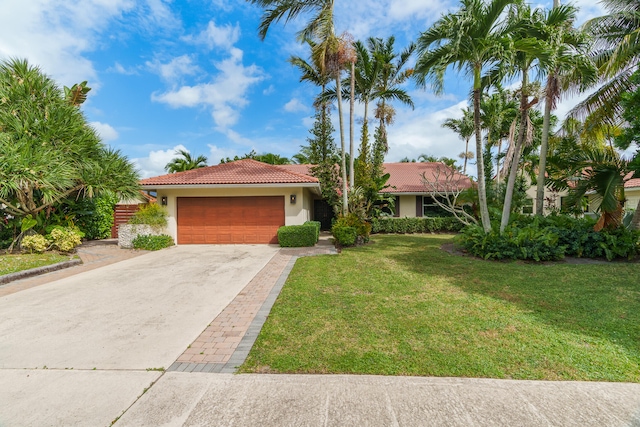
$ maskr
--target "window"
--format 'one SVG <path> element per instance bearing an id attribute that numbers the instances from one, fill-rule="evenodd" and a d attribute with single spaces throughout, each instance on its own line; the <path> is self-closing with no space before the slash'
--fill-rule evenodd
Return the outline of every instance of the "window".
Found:
<path id="1" fill-rule="evenodd" d="M 387 204 L 385 203 L 381 210 L 382 210 L 382 212 L 390 216 L 399 217 L 400 207 L 400 196 L 394 196 L 394 200 L 395 200 L 393 209 Z"/>
<path id="2" fill-rule="evenodd" d="M 533 212 L 534 200 L 531 198 L 527 198 L 524 202 L 522 208 L 522 213 L 525 214 L 532 214 Z"/>
<path id="3" fill-rule="evenodd" d="M 433 197 L 429 196 L 423 196 L 422 201 L 423 212 L 423 216 L 430 217 L 435 217 L 450 216 L 451 214 L 437 204 Z M 437 199 L 442 203 L 446 205 L 447 202 L 445 198 L 441 197 Z"/>

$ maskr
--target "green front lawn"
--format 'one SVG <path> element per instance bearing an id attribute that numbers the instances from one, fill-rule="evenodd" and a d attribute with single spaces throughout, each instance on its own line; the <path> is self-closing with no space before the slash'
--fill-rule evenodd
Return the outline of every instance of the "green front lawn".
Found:
<path id="1" fill-rule="evenodd" d="M 640 381 L 640 264 L 618 263 L 591 265 L 508 263 L 486 261 L 453 255 L 439 249 L 442 244 L 451 241 L 451 236 L 385 236 L 374 236 L 370 245 L 344 250 L 340 256 L 309 257 L 298 260 L 241 372 L 335 373 L 477 377 L 564 380 Z"/>
<path id="2" fill-rule="evenodd" d="M 31 254 L 9 255 L 0 255 L 0 275 L 3 275 L 33 268 L 54 264 L 60 262 L 69 260 L 69 256 L 50 252 L 42 254 Z"/>

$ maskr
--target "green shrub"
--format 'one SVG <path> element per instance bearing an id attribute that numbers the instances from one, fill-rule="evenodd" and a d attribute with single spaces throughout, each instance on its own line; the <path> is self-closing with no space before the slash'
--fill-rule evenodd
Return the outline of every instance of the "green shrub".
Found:
<path id="1" fill-rule="evenodd" d="M 52 246 L 63 252 L 70 252 L 77 246 L 81 244 L 83 235 L 77 228 L 54 226 L 51 230 L 48 236 Z"/>
<path id="2" fill-rule="evenodd" d="M 334 223 L 332 229 L 333 233 L 333 227 L 337 226 L 340 227 L 351 227 L 355 228 L 356 232 L 356 236 L 361 238 L 363 242 L 368 242 L 369 238 L 372 228 L 371 224 L 363 220 L 357 215 L 354 213 L 350 213 L 346 216 L 342 216 L 338 217 Z"/>
<path id="3" fill-rule="evenodd" d="M 356 242 L 358 234 L 355 227 L 340 225 L 336 223 L 332 228 L 332 233 L 337 245 L 344 247 L 349 246 L 353 246 Z"/>
<path id="4" fill-rule="evenodd" d="M 490 233 L 485 233 L 480 226 L 467 227 L 455 242 L 472 254 L 487 259 L 532 259 L 537 261 L 559 259 L 565 256 L 592 258 L 604 258 L 611 260 L 618 258 L 632 258 L 640 253 L 640 232 L 629 230 L 623 227 L 594 231 L 595 220 L 588 218 L 574 218 L 563 215 L 552 215 L 543 218 L 518 216 L 507 227 L 502 235 L 493 229 Z"/>
<path id="5" fill-rule="evenodd" d="M 155 228 L 164 228 L 167 224 L 167 217 L 168 215 L 165 209 L 156 203 L 150 203 L 140 207 L 140 208 L 128 221 L 129 224 L 144 224 L 149 225 Z"/>
<path id="6" fill-rule="evenodd" d="M 316 243 L 317 243 L 319 239 L 319 235 L 321 226 L 321 222 L 317 221 L 307 221 L 303 224 L 306 225 L 314 225 L 316 228 Z"/>
<path id="7" fill-rule="evenodd" d="M 278 229 L 277 234 L 279 243 L 281 247 L 303 247 L 314 246 L 317 241 L 317 229 L 315 225 L 311 224 L 301 225 L 283 226 Z"/>
<path id="8" fill-rule="evenodd" d="M 486 259 L 500 260 L 504 259 L 546 261 L 563 259 L 566 247 L 559 245 L 559 236 L 548 229 L 541 229 L 531 225 L 522 228 L 508 227 L 502 235 L 495 229 L 486 234 L 481 226 L 467 226 L 456 238 L 456 243 L 464 248 L 473 255 Z"/>
<path id="9" fill-rule="evenodd" d="M 558 244 L 566 247 L 565 255 L 574 257 L 595 258 L 604 258 L 611 260 L 618 258 L 626 258 L 630 259 L 640 253 L 638 243 L 640 239 L 640 232 L 621 227 L 614 229 L 604 229 L 597 232 L 593 228 L 597 220 L 590 218 L 576 218 L 565 215 L 554 214 L 543 218 L 535 217 L 517 217 L 510 226 L 519 227 L 530 225 L 545 228 L 555 233 L 559 236 Z"/>
<path id="10" fill-rule="evenodd" d="M 162 234 L 164 235 L 139 235 L 133 240 L 132 244 L 134 249 L 140 249 L 153 251 L 162 249 L 175 245 L 172 237 L 168 235 Z"/>
<path id="11" fill-rule="evenodd" d="M 35 252 L 38 253 L 42 253 L 46 251 L 49 246 L 49 243 L 45 236 L 38 234 L 28 235 L 23 237 L 21 243 L 21 248 L 27 250 L 31 253 Z"/>
<path id="12" fill-rule="evenodd" d="M 84 233 L 86 238 L 90 240 L 109 238 L 114 221 L 114 208 L 117 201 L 117 197 L 113 195 L 102 195 L 92 198 L 85 198 L 78 201 L 70 207 L 75 214 L 75 225 Z"/>
<path id="13" fill-rule="evenodd" d="M 390 233 L 409 234 L 418 233 L 441 232 L 458 232 L 465 226 L 454 217 L 425 217 L 403 218 L 381 217 L 372 220 L 372 233 Z"/>

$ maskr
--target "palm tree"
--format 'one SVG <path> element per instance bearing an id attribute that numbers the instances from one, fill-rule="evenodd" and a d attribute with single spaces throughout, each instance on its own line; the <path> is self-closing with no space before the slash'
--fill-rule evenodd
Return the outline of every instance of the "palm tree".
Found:
<path id="1" fill-rule="evenodd" d="M 636 0 L 601 0 L 610 14 L 595 18 L 584 24 L 584 30 L 589 34 L 595 37 L 595 42 L 593 58 L 599 70 L 601 78 L 604 83 L 599 89 L 576 106 L 571 113 L 572 118 L 589 116 L 590 122 L 594 124 L 602 123 L 617 124 L 623 111 L 620 102 L 623 93 L 634 90 L 634 86 L 631 82 L 630 77 L 638 68 L 640 61 L 640 3 Z"/>
<path id="2" fill-rule="evenodd" d="M 510 51 L 507 42 L 506 26 L 502 25 L 500 19 L 505 9 L 515 4 L 517 0 L 493 0 L 487 3 L 481 0 L 462 0 L 461 10 L 443 16 L 429 29 L 421 34 L 417 42 L 418 59 L 415 68 L 415 76 L 418 84 L 424 86 L 430 80 L 435 93 L 443 93 L 444 73 L 451 66 L 460 71 L 464 70 L 473 77 L 473 93 L 474 127 L 476 139 L 477 172 L 478 180 L 478 193 L 482 225 L 485 232 L 490 232 L 491 226 L 487 203 L 483 156 L 483 147 L 480 128 L 480 102 L 482 87 L 482 74 L 487 68 L 495 65 Z"/>
<path id="3" fill-rule="evenodd" d="M 508 66 L 512 67 L 513 72 L 521 74 L 520 100 L 519 110 L 520 114 L 517 138 L 512 153 L 512 157 L 507 157 L 506 161 L 511 165 L 508 176 L 500 227 L 500 233 L 504 232 L 510 218 L 513 196 L 520 160 L 526 139 L 531 137 L 533 133 L 530 122 L 529 110 L 538 103 L 538 98 L 533 96 L 536 85 L 529 82 L 530 71 L 536 66 L 540 67 L 542 62 L 549 56 L 548 47 L 532 35 L 534 29 L 544 18 L 544 12 L 540 9 L 532 10 L 527 4 L 516 9 L 514 14 L 509 17 L 512 27 L 510 31 L 513 42 L 514 55 L 509 58 L 511 62 Z"/>
<path id="4" fill-rule="evenodd" d="M 629 162 L 623 159 L 610 147 L 591 148 L 584 150 L 576 150 L 571 160 L 574 174 L 577 178 L 577 183 L 570 196 L 569 203 L 575 205 L 579 204 L 588 191 L 594 194 L 592 200 L 598 205 L 597 210 L 601 212 L 600 218 L 595 227 L 596 231 L 610 227 L 617 227 L 621 226 L 623 208 L 625 199 L 624 190 L 624 184 L 629 177 Z"/>
<path id="5" fill-rule="evenodd" d="M 335 35 L 334 22 L 334 0 L 246 0 L 250 3 L 257 5 L 265 10 L 258 28 L 261 40 L 265 39 L 271 24 L 284 20 L 285 24 L 303 14 L 312 14 L 311 18 L 297 35 L 301 41 L 312 39 L 315 43 L 312 49 L 312 61 L 322 74 L 326 73 L 334 77 L 336 84 L 336 91 L 338 99 L 338 108 L 340 128 L 342 170 L 343 180 L 343 213 L 346 214 L 348 210 L 344 125 L 342 110 L 341 83 L 341 72 L 345 63 L 352 62 L 344 43 Z"/>
<path id="6" fill-rule="evenodd" d="M 497 84 L 496 87 L 497 91 L 488 96 L 483 96 L 481 100 L 481 117 L 483 126 L 487 131 L 487 143 L 489 147 L 497 145 L 496 164 L 496 173 L 497 183 L 500 184 L 503 170 L 500 165 L 502 149 L 502 143 L 504 139 L 509 137 L 512 125 L 517 121 L 517 114 L 518 110 L 517 103 L 511 92 L 503 89 L 501 85 Z"/>
<path id="7" fill-rule="evenodd" d="M 415 44 L 411 44 L 398 54 L 394 50 L 395 37 L 391 36 L 385 40 L 378 38 L 370 38 L 368 42 L 369 50 L 372 54 L 379 70 L 379 75 L 371 99 L 378 99 L 375 117 L 379 120 L 380 131 L 385 155 L 388 151 L 388 143 L 386 127 L 392 123 L 395 115 L 395 110 L 389 103 L 393 101 L 398 101 L 414 109 L 414 104 L 408 92 L 400 87 L 415 71 L 410 68 L 405 68 L 415 49 Z"/>
<path id="8" fill-rule="evenodd" d="M 205 167 L 207 166 L 207 159 L 204 155 L 200 155 L 197 157 L 192 157 L 188 151 L 180 149 L 175 152 L 175 156 L 182 156 L 180 157 L 176 157 L 166 164 L 164 170 L 170 173 L 174 173 Z"/>
<path id="9" fill-rule="evenodd" d="M 467 160 L 470 158 L 468 154 L 469 152 L 469 141 L 473 135 L 474 129 L 473 113 L 468 108 L 462 109 L 463 116 L 459 119 L 446 119 L 441 126 L 451 130 L 458 134 L 459 137 L 465 141 L 465 150 L 460 157 L 464 159 L 463 172 L 466 176 Z"/>
<path id="10" fill-rule="evenodd" d="M 547 65 L 544 70 L 547 75 L 545 91 L 545 101 L 544 118 L 537 179 L 536 206 L 536 215 L 543 215 L 543 207 L 549 134 L 550 132 L 551 115 L 563 91 L 571 89 L 583 90 L 597 81 L 597 71 L 593 62 L 586 52 L 589 46 L 585 32 L 574 29 L 572 25 L 575 20 L 577 10 L 572 6 L 566 5 L 562 6 L 558 5 L 546 13 L 545 19 L 535 28 L 538 38 L 544 40 L 550 54 Z"/>

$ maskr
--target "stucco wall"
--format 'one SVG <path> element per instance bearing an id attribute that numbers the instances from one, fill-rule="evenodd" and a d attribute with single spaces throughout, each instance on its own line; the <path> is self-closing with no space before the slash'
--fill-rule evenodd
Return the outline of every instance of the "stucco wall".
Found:
<path id="1" fill-rule="evenodd" d="M 640 200 L 640 187 L 633 187 L 635 188 L 630 188 L 625 190 L 625 196 L 627 199 L 625 206 L 626 209 L 636 209 Z"/>
<path id="2" fill-rule="evenodd" d="M 313 205 L 313 194 L 308 188 L 284 187 L 276 187 L 274 188 L 229 188 L 209 189 L 205 188 L 199 189 L 157 189 L 157 199 L 159 204 L 163 197 L 167 197 L 167 204 L 168 220 L 167 233 L 177 241 L 177 197 L 236 197 L 259 196 L 283 196 L 285 204 L 285 225 L 299 225 L 311 219 L 311 212 Z M 290 196 L 296 194 L 296 204 L 290 203 Z"/>
<path id="3" fill-rule="evenodd" d="M 544 214 L 546 215 L 550 214 L 554 210 L 560 210 L 562 197 L 566 197 L 569 193 L 567 189 L 560 192 L 556 192 L 549 189 L 550 188 L 545 187 L 543 206 L 544 206 Z M 532 186 L 525 192 L 528 198 L 532 199 L 533 203 L 533 211 L 535 214 L 536 208 L 537 187 Z"/>
<path id="4" fill-rule="evenodd" d="M 416 217 L 416 195 L 399 195 L 399 202 L 400 208 L 399 217 Z"/>

